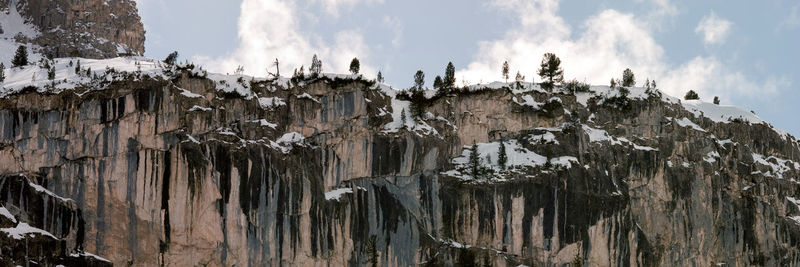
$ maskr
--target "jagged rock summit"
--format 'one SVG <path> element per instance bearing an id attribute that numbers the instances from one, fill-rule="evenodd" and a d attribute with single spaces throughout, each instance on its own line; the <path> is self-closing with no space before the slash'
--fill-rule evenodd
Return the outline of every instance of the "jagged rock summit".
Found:
<path id="1" fill-rule="evenodd" d="M 410 98 L 406 93 L 357 75 L 328 74 L 270 78 L 215 74 L 190 64 L 171 65 L 141 56 L 105 59 L 59 58 L 7 69 L 0 90 L 0 265 L 138 266 L 359 266 L 376 261 L 380 266 L 564 266 L 568 264 L 596 266 L 799 266 L 800 258 L 800 146 L 797 139 L 741 108 L 675 99 L 655 89 L 594 86 L 577 92 L 558 87 L 550 91 L 530 83 L 496 83 L 465 86 L 440 95 L 428 90 L 423 98 Z M 35 33 L 35 28 L 16 27 L 18 33 Z M 25 20 L 11 16 L 0 22 Z"/>
<path id="2" fill-rule="evenodd" d="M 135 0 L 2 0 L 0 4 L 0 10 L 2 18 L 0 22 L 0 38 L 20 43 L 33 45 L 32 52 L 51 57 L 65 57 L 70 56 L 99 59 L 104 58 L 111 58 L 123 55 L 144 55 L 145 30 L 137 11 Z"/>

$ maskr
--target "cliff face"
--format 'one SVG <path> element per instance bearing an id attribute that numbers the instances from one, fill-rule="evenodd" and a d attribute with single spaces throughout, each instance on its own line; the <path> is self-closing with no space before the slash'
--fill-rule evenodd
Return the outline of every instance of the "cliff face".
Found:
<path id="1" fill-rule="evenodd" d="M 139 17 L 135 2 L 130 0 L 5 0 L 0 2 L 0 8 L 6 12 L 18 12 L 28 25 L 35 27 L 39 31 L 35 34 L 17 36 L 16 41 L 22 43 L 33 43 L 41 47 L 41 54 L 55 57 L 78 56 L 86 58 L 110 58 L 122 55 L 140 55 L 144 54 L 145 31 Z M 1 25 L 4 27 L 16 25 Z"/>
<path id="2" fill-rule="evenodd" d="M 554 266 L 577 261 L 594 266 L 621 266 L 800 265 L 800 185 L 800 150 L 794 137 L 779 133 L 750 114 L 721 119 L 710 111 L 739 109 L 680 101 L 636 87 L 628 97 L 620 97 L 617 89 L 594 87 L 587 93 L 548 92 L 530 84 L 494 84 L 423 101 L 420 119 L 411 115 L 411 108 L 394 90 L 353 77 L 330 76 L 293 82 L 209 75 L 199 70 L 171 70 L 159 77 L 140 74 L 43 94 L 27 88 L 0 99 L 0 170 L 1 203 L 13 217 L 52 234 L 69 251 L 90 251 L 118 265 L 225 266 L 301 265 L 306 266 L 363 265 L 374 255 L 381 266 L 476 264 Z M 478 149 L 481 174 L 474 177 L 467 161 L 473 142 Z M 509 158 L 506 169 L 499 166 L 497 150 L 502 140 Z M 49 191 L 7 189 L 3 186 L 30 183 Z M 18 194 L 38 201 L 36 206 L 18 201 Z"/>

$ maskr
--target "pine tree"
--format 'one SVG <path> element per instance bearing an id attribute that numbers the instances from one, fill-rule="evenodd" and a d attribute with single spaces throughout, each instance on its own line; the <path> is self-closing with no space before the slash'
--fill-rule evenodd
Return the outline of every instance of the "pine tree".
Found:
<path id="1" fill-rule="evenodd" d="M 631 68 L 626 68 L 623 72 L 623 77 L 622 86 L 625 87 L 630 87 L 635 86 L 636 82 L 635 81 L 635 77 L 633 73 L 630 69 Z"/>
<path id="2" fill-rule="evenodd" d="M 357 58 L 353 58 L 351 62 L 349 67 L 349 71 L 354 75 L 358 74 L 360 69 L 360 63 L 358 59 Z"/>
<path id="3" fill-rule="evenodd" d="M 649 90 L 650 89 L 651 89 L 649 77 L 647 80 L 646 78 L 645 88 Z"/>
<path id="4" fill-rule="evenodd" d="M 414 76 L 415 86 L 417 90 L 421 90 L 422 89 L 424 85 L 424 81 L 425 77 L 424 73 L 422 70 L 418 70 L 415 74 Z"/>
<path id="5" fill-rule="evenodd" d="M 177 51 L 174 51 L 168 55 L 163 62 L 169 65 L 175 65 L 176 62 L 179 54 L 178 53 Z"/>
<path id="6" fill-rule="evenodd" d="M 614 78 L 611 78 L 609 87 L 612 88 L 612 89 L 616 87 L 616 82 Z"/>
<path id="7" fill-rule="evenodd" d="M 720 103 L 720 98 L 719 100 L 718 96 L 715 96 L 713 100 L 713 102 L 715 105 L 719 105 Z"/>
<path id="8" fill-rule="evenodd" d="M 563 70 L 560 65 L 561 61 L 555 54 L 551 53 L 546 53 L 543 57 L 538 74 L 543 79 L 542 85 L 547 89 L 552 89 L 554 85 L 558 84 L 563 82 Z"/>
<path id="9" fill-rule="evenodd" d="M 23 66 L 28 65 L 28 54 L 26 46 L 22 45 L 20 45 L 16 51 L 15 55 L 12 61 L 12 65 L 15 67 Z"/>
<path id="10" fill-rule="evenodd" d="M 75 74 L 80 76 L 81 67 L 80 62 L 80 60 L 78 60 L 75 66 Z"/>
<path id="11" fill-rule="evenodd" d="M 377 73 L 377 77 L 376 79 L 378 83 L 382 83 L 384 82 L 384 78 L 381 72 L 380 71 Z"/>
<path id="12" fill-rule="evenodd" d="M 505 61 L 502 66 L 502 70 L 501 70 L 503 78 L 507 81 L 505 82 L 507 82 L 509 78 L 509 66 L 508 61 Z"/>
<path id="13" fill-rule="evenodd" d="M 473 140 L 473 143 L 470 149 L 469 164 L 469 165 L 473 178 L 477 178 L 479 174 L 480 160 L 479 158 L 477 146 L 475 142 Z"/>
<path id="14" fill-rule="evenodd" d="M 437 75 L 434 80 L 433 85 L 434 88 L 440 90 L 442 89 L 443 85 L 443 81 L 441 77 Z"/>
<path id="15" fill-rule="evenodd" d="M 684 97 L 685 100 L 697 100 L 699 99 L 699 95 L 694 91 L 693 90 L 689 90 Z"/>
<path id="16" fill-rule="evenodd" d="M 316 78 L 317 77 L 322 73 L 322 64 L 321 59 L 320 61 L 315 53 L 312 58 L 312 63 L 310 69 L 309 69 L 311 73 L 312 77 Z"/>
<path id="17" fill-rule="evenodd" d="M 501 141 L 500 144 L 500 146 L 498 154 L 498 163 L 502 169 L 505 169 L 506 167 L 507 159 L 508 161 L 507 155 L 506 148 L 503 141 Z"/>
<path id="18" fill-rule="evenodd" d="M 402 123 L 401 128 L 405 128 L 406 124 L 407 124 L 407 120 L 405 108 L 404 107 L 401 111 L 401 121 Z"/>
<path id="19" fill-rule="evenodd" d="M 5 76 L 5 67 L 3 63 L 0 63 L 0 83 L 4 82 Z"/>
<path id="20" fill-rule="evenodd" d="M 443 79 L 444 84 L 444 88 L 451 89 L 455 87 L 455 70 L 454 66 L 452 62 L 449 62 L 446 68 L 445 75 Z"/>
<path id="21" fill-rule="evenodd" d="M 651 83 L 651 88 L 653 89 L 657 89 L 656 81 L 654 80 L 652 80 Z"/>

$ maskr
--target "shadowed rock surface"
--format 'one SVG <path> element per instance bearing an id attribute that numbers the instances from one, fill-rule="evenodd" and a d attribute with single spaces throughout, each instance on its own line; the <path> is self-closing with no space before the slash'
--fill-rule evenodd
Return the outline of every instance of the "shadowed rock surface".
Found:
<path id="1" fill-rule="evenodd" d="M 371 237 L 380 266 L 488 264 L 494 266 L 556 266 L 577 262 L 594 266 L 709 266 L 722 263 L 733 266 L 799 266 L 800 204 L 798 177 L 800 173 L 800 151 L 795 137 L 780 134 L 767 124 L 751 124 L 743 121 L 719 122 L 697 115 L 655 91 L 644 97 L 614 103 L 603 93 L 546 92 L 535 87 L 520 91 L 515 84 L 444 95 L 423 102 L 423 118 L 408 117 L 408 125 L 400 128 L 392 114 L 401 105 L 395 92 L 360 79 L 326 77 L 289 82 L 240 79 L 241 84 L 251 95 L 217 89 L 222 82 L 181 70 L 166 79 L 148 78 L 127 79 L 50 94 L 20 92 L 0 100 L 0 175 L 1 202 L 16 219 L 52 233 L 67 253 L 29 251 L 49 260 L 76 250 L 92 252 L 118 265 L 223 266 L 357 266 L 368 262 Z M 541 160 L 497 169 L 495 156 L 480 160 L 483 167 L 494 170 L 474 178 L 459 160 L 474 142 L 487 147 L 500 141 Z M 47 189 L 54 195 L 18 187 L 24 180 Z"/>

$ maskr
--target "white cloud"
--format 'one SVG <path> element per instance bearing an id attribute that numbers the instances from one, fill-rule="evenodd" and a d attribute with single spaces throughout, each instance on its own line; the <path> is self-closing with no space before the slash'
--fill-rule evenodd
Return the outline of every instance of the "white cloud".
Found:
<path id="1" fill-rule="evenodd" d="M 230 54 L 221 58 L 196 57 L 193 59 L 206 66 L 211 72 L 230 73 L 239 65 L 245 66 L 245 73 L 252 75 L 265 76 L 268 67 L 274 72 L 272 65 L 275 59 L 279 59 L 282 76 L 290 76 L 293 69 L 304 65 L 308 68 L 312 55 L 317 54 L 323 62 L 323 72 L 345 73 L 353 56 L 358 56 L 361 62 L 362 73 L 372 73 L 373 69 L 366 61 L 370 52 L 359 31 L 347 30 L 336 33 L 334 44 L 329 44 L 316 34 L 302 31 L 298 19 L 300 12 L 293 1 L 283 0 L 244 0 L 241 5 L 241 13 L 238 23 L 238 32 L 239 46 Z"/>
<path id="2" fill-rule="evenodd" d="M 342 8 L 351 8 L 360 2 L 371 3 L 383 3 L 383 0 L 316 0 L 312 2 L 318 2 L 322 4 L 328 14 L 334 17 L 339 17 L 339 10 Z"/>
<path id="3" fill-rule="evenodd" d="M 387 28 L 391 30 L 393 34 L 392 45 L 396 47 L 400 45 L 402 41 L 404 28 L 402 23 L 399 18 L 396 17 L 384 16 L 383 23 Z"/>
<path id="4" fill-rule="evenodd" d="M 695 29 L 696 34 L 702 34 L 704 38 L 704 42 L 707 44 L 718 44 L 723 43 L 730 31 L 733 23 L 727 20 L 720 18 L 711 10 L 711 13 L 705 16 L 699 23 Z"/>
<path id="5" fill-rule="evenodd" d="M 800 7 L 800 5 L 796 5 L 791 8 L 791 10 L 789 16 L 779 25 L 779 29 L 783 28 L 791 30 L 800 27 L 800 16 L 798 16 L 798 10 Z"/>
<path id="6" fill-rule="evenodd" d="M 457 77 L 463 77 L 471 82 L 497 80 L 500 76 L 500 66 L 504 60 L 508 60 L 513 72 L 520 71 L 528 77 L 534 77 L 543 54 L 547 52 L 554 52 L 561 58 L 566 78 L 587 79 L 596 83 L 600 82 L 605 83 L 612 77 L 618 77 L 623 69 L 630 67 L 643 76 L 664 72 L 661 63 L 663 50 L 650 35 L 647 29 L 637 25 L 641 25 L 633 15 L 621 13 L 614 10 L 605 10 L 587 20 L 583 26 L 583 30 L 575 39 L 571 39 L 572 34 L 570 28 L 562 18 L 556 15 L 558 8 L 558 0 L 539 0 L 537 1 L 507 1 L 499 3 L 499 7 L 517 12 L 520 22 L 520 26 L 509 31 L 503 39 L 481 43 L 475 60 L 464 70 L 459 71 Z"/>
<path id="7" fill-rule="evenodd" d="M 761 82 L 749 78 L 740 71 L 733 70 L 714 57 L 698 57 L 678 66 L 672 66 L 665 60 L 664 49 L 656 42 L 651 33 L 654 29 L 648 24 L 649 17 L 638 18 L 632 14 L 624 13 L 611 9 L 604 10 L 586 20 L 578 32 L 574 33 L 558 14 L 558 0 L 540 0 L 528 1 L 516 0 L 504 1 L 496 0 L 495 5 L 516 14 L 519 24 L 508 31 L 502 39 L 481 42 L 472 63 L 457 72 L 457 78 L 473 83 L 501 80 L 500 70 L 502 62 L 508 59 L 513 74 L 518 70 L 528 78 L 539 77 L 535 74 L 544 53 L 553 52 L 561 58 L 566 79 L 577 78 L 595 84 L 607 84 L 611 77 L 619 78 L 623 69 L 630 67 L 635 73 L 640 85 L 648 78 L 657 80 L 660 89 L 673 96 L 681 96 L 691 89 L 697 91 L 703 98 L 718 95 L 726 100 L 734 96 L 763 97 L 773 95 L 790 83 L 788 79 L 770 77 Z M 669 3 L 665 1 L 654 0 L 656 5 Z"/>

